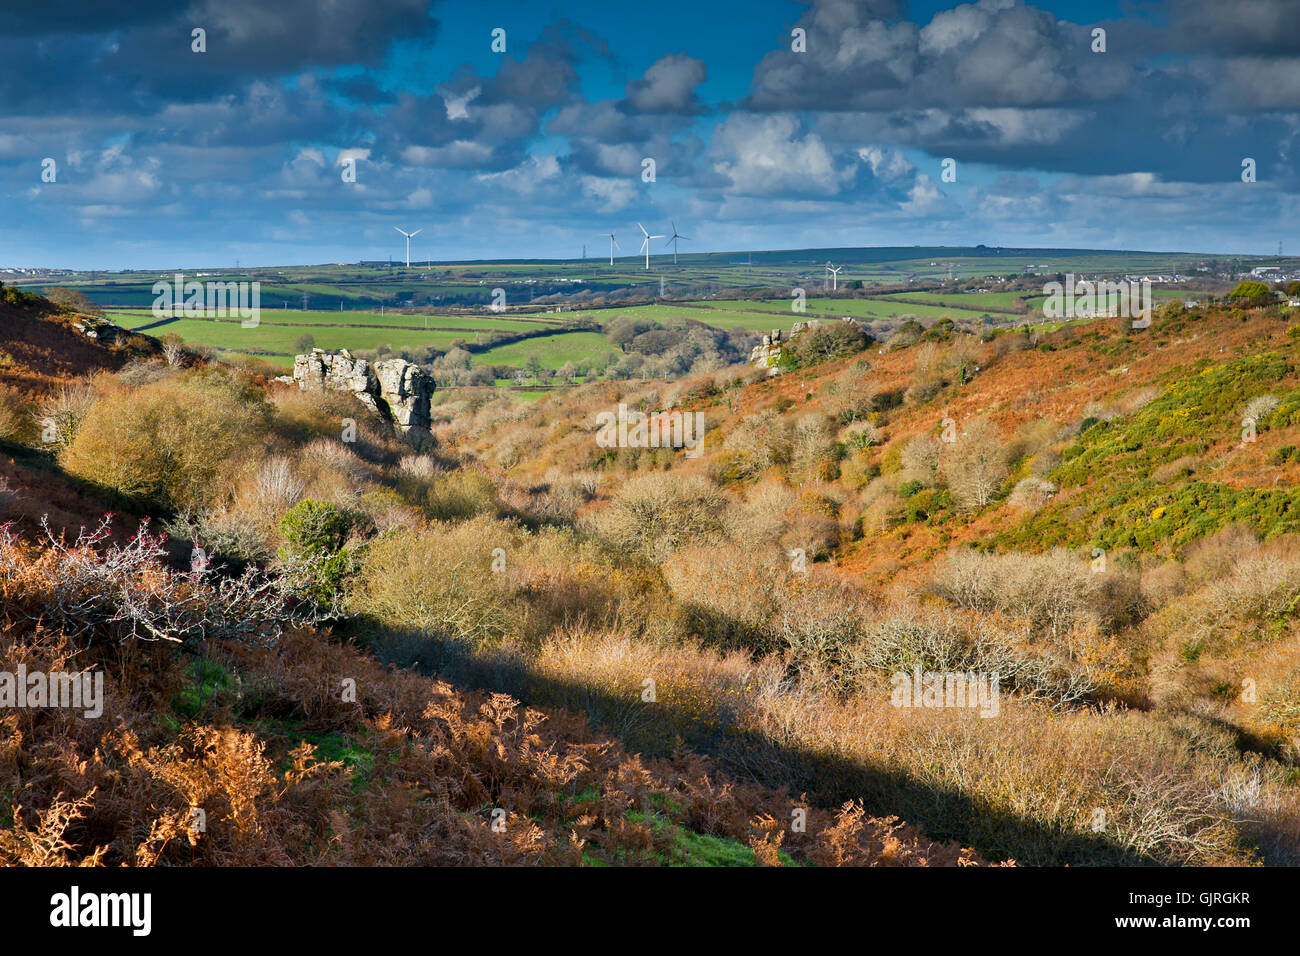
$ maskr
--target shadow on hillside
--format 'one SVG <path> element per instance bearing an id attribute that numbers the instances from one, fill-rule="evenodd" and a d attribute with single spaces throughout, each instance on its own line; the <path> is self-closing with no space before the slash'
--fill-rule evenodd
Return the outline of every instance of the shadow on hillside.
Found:
<path id="1" fill-rule="evenodd" d="M 13 521 L 20 534 L 30 538 L 41 538 L 41 518 L 47 519 L 51 532 L 62 535 L 70 542 L 76 539 L 80 530 L 93 531 L 109 512 L 114 516 L 109 529 L 111 540 L 122 545 L 138 532 L 142 522 L 148 520 L 152 533 L 160 533 L 164 522 L 174 516 L 171 512 L 147 500 L 126 496 L 106 486 L 71 474 L 64 469 L 53 452 L 19 443 L 0 441 L 0 451 L 10 462 L 10 470 L 19 484 L 0 514 L 0 521 Z M 183 537 L 169 536 L 166 545 L 169 560 L 175 568 L 187 568 L 193 543 Z"/>
<path id="2" fill-rule="evenodd" d="M 992 861 L 1012 859 L 1023 865 L 1050 866 L 1075 865 L 1133 866 L 1162 865 L 1161 860 L 1121 848 L 1101 834 L 1066 832 L 984 806 L 967 794 L 926 784 L 905 773 L 887 771 L 872 765 L 739 727 L 733 716 L 723 711 L 692 715 L 661 703 L 641 703 L 638 690 L 622 696 L 583 683 L 578 675 L 567 681 L 535 673 L 524 658 L 512 652 L 472 650 L 451 643 L 390 632 L 389 638 L 371 645 L 376 655 L 389 666 L 408 667 L 466 688 L 508 693 L 527 705 L 586 713 L 593 727 L 619 739 L 629 751 L 652 757 L 669 757 L 686 750 L 706 755 L 727 775 L 772 789 L 807 794 L 812 803 L 832 810 L 851 800 L 861 800 L 870 815 L 893 816 L 923 828 L 930 839 L 957 841 Z M 379 633 L 382 629 L 367 622 L 357 633 Z"/>

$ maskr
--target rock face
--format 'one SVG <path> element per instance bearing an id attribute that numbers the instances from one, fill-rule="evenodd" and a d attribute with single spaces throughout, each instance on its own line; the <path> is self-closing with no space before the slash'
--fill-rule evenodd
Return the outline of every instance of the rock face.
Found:
<path id="1" fill-rule="evenodd" d="M 371 364 L 367 360 L 354 358 L 348 350 L 332 352 L 317 348 L 295 357 L 293 380 L 302 388 L 349 392 L 379 415 L 390 421 L 398 431 L 418 444 L 430 439 L 430 400 L 436 388 L 433 379 L 418 366 L 398 357 Z"/>
<path id="2" fill-rule="evenodd" d="M 395 424 L 403 433 L 413 429 L 428 433 L 430 428 L 430 400 L 435 388 L 433 380 L 418 366 L 398 357 L 374 363 L 373 369 L 379 384 L 381 399 L 386 402 Z"/>
<path id="3" fill-rule="evenodd" d="M 770 334 L 763 336 L 761 344 L 753 347 L 750 358 L 750 363 L 765 369 L 769 377 L 780 374 L 781 370 L 778 366 L 782 348 L 781 339 L 781 329 L 772 329 Z"/>

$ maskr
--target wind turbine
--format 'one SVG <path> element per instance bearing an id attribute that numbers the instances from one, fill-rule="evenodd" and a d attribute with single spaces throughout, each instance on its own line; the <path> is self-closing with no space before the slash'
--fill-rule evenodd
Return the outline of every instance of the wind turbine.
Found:
<path id="1" fill-rule="evenodd" d="M 642 224 L 638 222 L 637 224 L 643 235 L 643 242 L 639 252 L 644 252 L 645 256 L 645 269 L 649 270 L 650 240 L 657 238 L 666 238 L 661 235 L 652 235 L 647 232 Z"/>
<path id="2" fill-rule="evenodd" d="M 403 230 L 397 227 L 393 227 L 406 238 L 406 267 L 410 268 L 410 239 L 422 232 L 422 228 L 411 233 L 407 233 Z"/>
<path id="3" fill-rule="evenodd" d="M 837 290 L 837 278 L 840 271 L 842 271 L 843 267 L 832 267 L 828 260 L 826 267 L 826 271 L 831 274 L 833 283 L 833 291 Z"/>
<path id="4" fill-rule="evenodd" d="M 690 237 L 688 237 L 678 234 L 675 226 L 675 222 L 669 221 L 672 222 L 673 231 L 673 235 L 668 241 L 673 244 L 674 256 L 674 265 L 677 265 L 677 242 L 679 239 L 689 241 Z"/>
<path id="5" fill-rule="evenodd" d="M 609 234 L 602 234 L 609 238 L 611 243 L 610 250 L 610 265 L 614 265 L 614 251 L 617 246 L 619 248 L 615 238 L 615 234 L 611 233 Z"/>

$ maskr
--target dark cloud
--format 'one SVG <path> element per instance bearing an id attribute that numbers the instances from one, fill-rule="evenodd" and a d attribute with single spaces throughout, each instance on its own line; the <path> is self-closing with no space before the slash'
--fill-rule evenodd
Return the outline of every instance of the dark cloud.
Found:
<path id="1" fill-rule="evenodd" d="M 683 54 L 670 54 L 662 57 L 649 67 L 643 77 L 628 83 L 626 91 L 626 104 L 630 109 L 643 113 L 660 113 L 693 114 L 704 112 L 695 90 L 707 79 L 707 70 L 704 62 Z"/>
<path id="2" fill-rule="evenodd" d="M 1300 56 L 1300 4 L 1292 0 L 1170 0 L 1168 7 L 1171 22 L 1170 46 L 1179 49 L 1227 55 L 1275 55 Z"/>
<path id="3" fill-rule="evenodd" d="M 769 53 L 758 66 L 747 106 L 760 109 L 856 110 L 897 108 L 1016 107 L 1055 105 L 1109 98 L 1121 92 L 1132 79 L 1128 64 L 1091 53 L 1089 31 L 1017 0 L 981 0 L 940 12 L 924 27 L 902 19 L 884 19 L 876 14 L 890 6 L 855 3 L 850 0 L 820 0 L 798 23 L 807 32 L 805 53 L 784 49 Z"/>

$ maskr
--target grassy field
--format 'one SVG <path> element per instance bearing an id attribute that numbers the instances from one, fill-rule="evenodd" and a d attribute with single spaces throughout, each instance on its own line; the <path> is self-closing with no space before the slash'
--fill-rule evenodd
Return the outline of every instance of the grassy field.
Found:
<path id="1" fill-rule="evenodd" d="M 621 353 L 599 332 L 579 331 L 509 343 L 473 356 L 472 363 L 476 365 L 503 364 L 524 368 L 534 355 L 545 368 L 558 369 L 568 362 L 584 362 L 600 356 L 616 356 Z"/>
<path id="2" fill-rule="evenodd" d="M 262 309 L 259 323 L 264 326 L 281 326 L 285 325 L 332 328 L 353 327 L 420 329 L 458 331 L 525 331 L 558 324 L 554 318 L 523 318 L 517 319 L 457 314 L 411 314 L 390 312 L 319 310 Z M 158 321 L 151 312 L 134 310 L 126 311 L 108 310 L 105 314 L 111 320 L 127 328 L 136 329 Z"/>
<path id="3" fill-rule="evenodd" d="M 875 299 L 822 298 L 808 297 L 805 301 L 805 311 L 802 315 L 791 310 L 792 299 L 731 301 L 705 301 L 697 304 L 725 312 L 744 314 L 753 312 L 768 313 L 790 317 L 783 323 L 786 328 L 792 322 L 814 317 L 850 316 L 867 320 L 876 319 L 893 319 L 902 316 L 912 316 L 918 318 L 967 317 L 978 314 L 963 310 L 959 316 L 957 310 L 931 305 Z M 742 325 L 753 330 L 765 330 L 771 326 L 771 321 L 761 322 L 757 325 Z M 728 319 L 708 320 L 701 316 L 701 320 L 724 327 L 735 327 L 723 324 Z"/>
<path id="4" fill-rule="evenodd" d="M 420 348 L 428 346 L 445 349 L 456 341 L 473 339 L 473 333 L 446 330 L 349 328 L 291 325 L 276 326 L 263 323 L 255 328 L 245 329 L 236 321 L 178 320 L 148 330 L 150 335 L 161 336 L 171 333 L 179 334 L 186 344 L 207 346 L 219 349 L 261 354 L 273 360 L 278 356 L 290 365 L 297 341 L 304 333 L 311 334 L 318 348 L 364 350 L 386 344 L 395 350 Z"/>
<path id="5" fill-rule="evenodd" d="M 669 326 L 695 320 L 723 330 L 762 334 L 778 327 L 787 332 L 795 321 L 851 316 L 866 323 L 914 317 L 928 324 L 943 318 L 978 324 L 986 314 L 996 322 L 1042 322 L 1043 295 L 1035 289 L 1024 292 L 1002 289 L 986 276 L 1038 273 L 1044 282 L 1059 272 L 1106 275 L 1190 271 L 1204 256 L 1058 249 L 907 247 L 684 254 L 675 266 L 667 256 L 655 255 L 647 272 L 641 259 L 624 255 L 611 264 L 602 259 L 432 263 L 405 268 L 384 263 L 277 266 L 185 273 L 190 280 L 259 282 L 263 308 L 258 329 L 243 329 L 238 322 L 183 319 L 156 326 L 149 310 L 158 273 L 78 273 L 59 279 L 57 284 L 81 290 L 108 308 L 108 318 L 127 328 L 143 328 L 157 337 L 174 331 L 190 344 L 260 355 L 280 367 L 287 367 L 303 334 L 323 349 L 446 349 L 458 341 L 486 346 L 490 334 L 561 326 L 581 319 L 605 325 L 623 316 Z M 602 334 L 578 331 L 496 347 L 475 357 L 475 364 L 506 364 L 524 368 L 532 356 L 551 369 L 617 354 Z M 924 290 L 871 294 L 871 287 L 946 278 L 950 274 L 993 287 L 987 293 L 959 293 Z M 863 283 L 870 297 L 828 297 L 825 268 L 827 259 L 841 265 L 840 287 L 854 280 Z M 789 296 L 752 300 L 710 298 L 747 289 L 759 296 L 774 288 L 807 290 L 804 312 L 793 312 Z M 656 297 L 662 292 L 684 301 L 609 308 L 622 295 Z M 511 311 L 499 315 L 482 310 L 497 289 L 503 290 Z M 1155 289 L 1156 299 L 1205 296 L 1176 289 Z M 563 301 L 565 311 L 546 312 Z"/>

